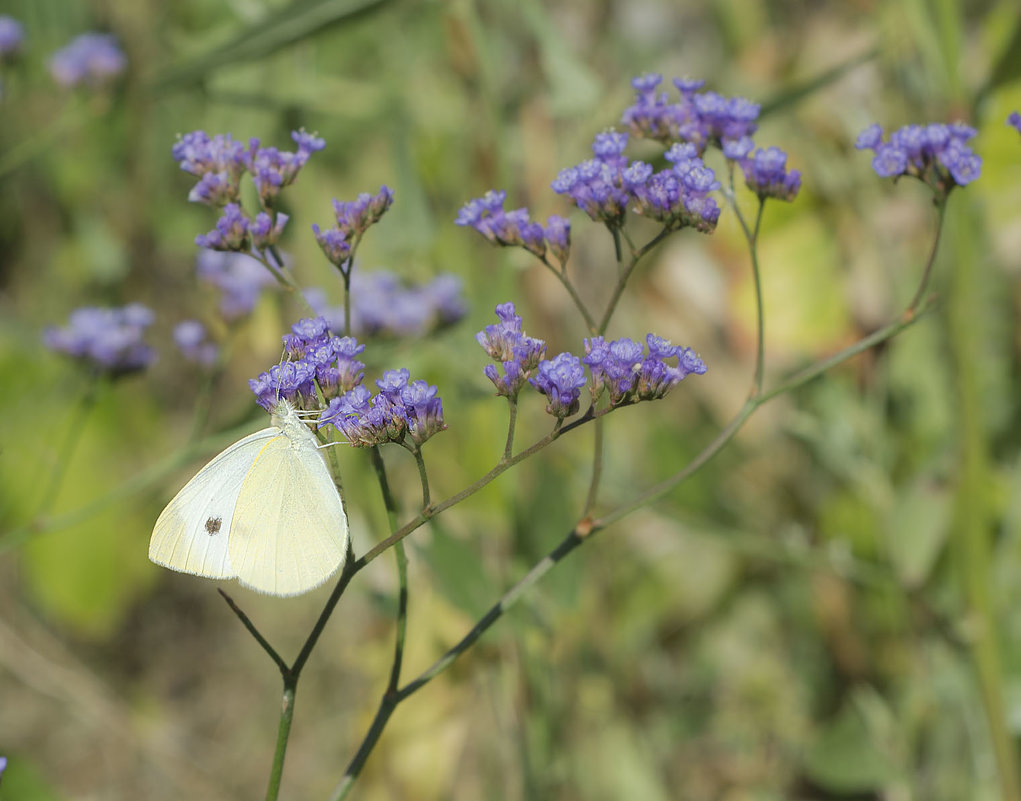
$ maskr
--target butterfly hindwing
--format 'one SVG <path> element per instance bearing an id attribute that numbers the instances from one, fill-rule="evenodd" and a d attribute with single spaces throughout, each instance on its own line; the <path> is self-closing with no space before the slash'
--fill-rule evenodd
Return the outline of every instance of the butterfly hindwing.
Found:
<path id="1" fill-rule="evenodd" d="M 284 423 L 276 436 L 263 443 L 240 487 L 231 523 L 228 545 L 230 563 L 241 583 L 261 592 L 283 596 L 300 594 L 324 582 L 343 564 L 347 548 L 347 522 L 340 500 L 326 464 L 316 445 L 316 439 L 300 420 L 292 419 Z"/>

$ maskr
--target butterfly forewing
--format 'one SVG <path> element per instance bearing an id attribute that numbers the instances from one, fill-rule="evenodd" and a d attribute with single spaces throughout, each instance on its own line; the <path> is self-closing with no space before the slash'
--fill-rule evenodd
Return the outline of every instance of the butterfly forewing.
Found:
<path id="1" fill-rule="evenodd" d="M 266 442 L 281 433 L 278 428 L 267 428 L 250 435 L 235 443 L 214 458 L 193 477 L 168 504 L 156 521 L 149 548 L 149 557 L 153 562 L 175 570 L 212 578 L 233 578 L 236 574 L 229 558 L 228 537 L 238 496 L 253 461 Z"/>
<path id="2" fill-rule="evenodd" d="M 320 585 L 343 565 L 347 547 L 347 527 L 345 514 L 325 461 L 316 447 L 315 436 L 295 417 L 286 420 L 276 436 L 263 444 L 241 485 L 231 523 L 228 545 L 230 562 L 240 582 L 261 592 L 277 595 L 296 595 Z"/>

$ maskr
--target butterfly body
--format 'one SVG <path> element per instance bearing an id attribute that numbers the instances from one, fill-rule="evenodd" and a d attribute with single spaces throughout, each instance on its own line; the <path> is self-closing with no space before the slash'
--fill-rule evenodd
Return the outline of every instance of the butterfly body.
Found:
<path id="1" fill-rule="evenodd" d="M 284 596 L 301 594 L 323 583 L 343 565 L 349 545 L 346 516 L 316 438 L 287 401 L 280 401 L 273 413 L 270 427 L 252 434 L 231 445 L 202 468 L 167 505 L 156 522 L 150 543 L 149 559 L 168 568 L 210 578 L 237 578 L 242 584 L 263 593 Z"/>

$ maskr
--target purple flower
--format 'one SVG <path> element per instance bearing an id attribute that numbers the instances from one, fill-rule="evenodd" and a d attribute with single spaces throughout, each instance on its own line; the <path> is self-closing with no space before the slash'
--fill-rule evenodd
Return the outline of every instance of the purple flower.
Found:
<path id="1" fill-rule="evenodd" d="M 308 350 L 327 343 L 331 335 L 326 320 L 320 316 L 312 318 L 303 318 L 293 325 L 290 334 L 283 335 L 283 344 L 287 352 L 288 357 L 292 359 L 302 359 Z"/>
<path id="2" fill-rule="evenodd" d="M 527 209 L 523 208 L 510 211 L 502 209 L 507 192 L 490 190 L 482 197 L 471 200 L 462 207 L 455 220 L 456 225 L 473 228 L 493 244 L 504 246 L 520 246 L 543 260 L 548 246 L 560 260 L 559 252 L 564 254 L 561 264 L 567 258 L 562 246 L 564 241 L 562 225 L 567 225 L 560 217 L 550 218 L 553 227 L 548 231 L 542 225 L 531 220 Z M 556 242 L 546 242 L 549 234 L 555 238 Z"/>
<path id="3" fill-rule="evenodd" d="M 945 124 L 935 123 L 926 125 L 905 125 L 891 134 L 888 141 L 884 142 L 882 128 L 875 124 L 864 130 L 855 142 L 858 149 L 874 150 L 873 169 L 881 177 L 898 178 L 903 175 L 914 177 L 930 186 L 937 195 L 943 197 L 956 186 L 963 186 L 980 177 L 982 161 L 966 143 L 977 135 L 975 129 L 962 123 Z"/>
<path id="4" fill-rule="evenodd" d="M 245 213 L 237 203 L 229 203 L 223 207 L 223 212 L 214 229 L 207 234 L 196 236 L 195 243 L 201 247 L 219 251 L 247 252 L 251 246 L 250 227 L 250 221 Z"/>
<path id="5" fill-rule="evenodd" d="M 392 190 L 383 184 L 377 194 L 362 193 L 353 201 L 346 202 L 333 199 L 333 203 L 336 221 L 336 227 L 323 230 L 316 224 L 311 225 L 313 232 L 320 246 L 328 260 L 343 271 L 351 268 L 350 261 L 353 249 L 364 232 L 372 225 L 379 221 L 391 206 L 394 198 Z"/>
<path id="6" fill-rule="evenodd" d="M 395 273 L 381 270 L 372 272 L 352 272 L 350 283 L 351 333 L 360 336 L 389 337 L 421 337 L 457 322 L 466 312 L 461 279 L 451 274 L 442 274 L 425 284 L 404 284 Z M 344 331 L 344 310 L 342 306 L 331 306 L 322 290 L 314 289 L 306 290 L 306 299 L 314 310 L 327 320 L 332 330 Z"/>
<path id="7" fill-rule="evenodd" d="M 586 384 L 584 369 L 579 358 L 565 351 L 551 360 L 543 360 L 539 362 L 536 376 L 527 380 L 548 399 L 546 411 L 550 414 L 561 419 L 578 412 L 581 388 Z"/>
<path id="8" fill-rule="evenodd" d="M 1021 113 L 1015 110 L 1008 117 L 1006 121 L 1008 125 L 1012 126 L 1021 134 Z"/>
<path id="9" fill-rule="evenodd" d="M 647 354 L 641 345 L 625 337 L 608 343 L 600 336 L 585 340 L 586 355 L 582 360 L 589 368 L 593 378 L 591 391 L 594 403 L 606 389 L 612 406 L 620 406 L 641 401 L 661 398 L 688 374 L 705 374 L 706 366 L 693 350 L 672 345 L 665 339 L 649 334 L 646 338 Z M 675 358 L 678 364 L 672 365 L 666 361 Z"/>
<path id="10" fill-rule="evenodd" d="M 249 226 L 249 230 L 254 247 L 261 250 L 276 244 L 289 218 L 286 214 L 276 212 L 272 214 L 260 212 Z"/>
<path id="11" fill-rule="evenodd" d="M 763 200 L 770 197 L 791 202 L 799 191 L 801 184 L 801 173 L 797 170 L 786 171 L 787 154 L 779 148 L 758 149 L 748 158 L 739 161 L 745 176 L 747 186 Z"/>
<path id="12" fill-rule="evenodd" d="M 15 19 L 9 16 L 0 16 L 0 64 L 13 62 L 20 53 L 25 38 L 23 26 Z"/>
<path id="13" fill-rule="evenodd" d="M 282 151 L 274 147 L 260 147 L 260 139 L 254 138 L 249 139 L 249 148 L 243 155 L 244 165 L 252 176 L 262 207 L 267 208 L 272 206 L 281 189 L 293 183 L 313 152 L 317 152 L 325 147 L 325 141 L 302 130 L 292 132 L 292 138 L 298 146 L 297 152 Z"/>
<path id="14" fill-rule="evenodd" d="M 131 304 L 121 308 L 103 308 L 85 307 L 71 313 L 68 326 L 64 328 L 49 327 L 44 333 L 43 343 L 51 349 L 81 360 L 102 373 L 117 376 L 142 370 L 155 360 L 155 351 L 141 340 L 145 331 L 154 321 L 153 312 L 141 304 Z"/>
<path id="15" fill-rule="evenodd" d="M 496 313 L 501 322 L 486 327 L 476 335 L 476 340 L 493 360 L 503 365 L 504 371 L 502 377 L 494 365 L 488 365 L 484 370 L 485 374 L 496 386 L 498 395 L 514 398 L 545 355 L 546 343 L 540 340 L 529 337 L 522 330 L 520 317 L 516 315 L 514 304 L 509 302 L 496 306 Z"/>
<path id="16" fill-rule="evenodd" d="M 210 366 L 215 363 L 219 352 L 217 345 L 206 340 L 207 333 L 204 326 L 200 322 L 193 320 L 186 320 L 177 324 L 173 331 L 173 340 L 185 358 L 202 366 Z"/>
<path id="17" fill-rule="evenodd" d="M 624 111 L 621 121 L 637 136 L 653 139 L 668 144 L 679 141 L 694 144 L 700 155 L 710 143 L 732 151 L 745 148 L 747 144 L 735 145 L 756 132 L 760 106 L 740 97 L 729 98 L 713 92 L 699 92 L 705 82 L 688 79 L 675 79 L 673 83 L 680 93 L 679 101 L 671 104 L 666 93 L 657 93 L 655 89 L 661 80 L 659 75 L 632 80 L 636 94 L 635 103 Z"/>
<path id="18" fill-rule="evenodd" d="M 210 283 L 222 292 L 219 305 L 220 313 L 228 320 L 233 320 L 251 313 L 263 290 L 278 287 L 276 280 L 263 264 L 247 254 L 204 249 L 199 251 L 196 263 L 198 276 L 204 281 Z"/>
<path id="19" fill-rule="evenodd" d="M 332 425 L 355 447 L 379 445 L 388 442 L 403 442 L 408 435 L 419 446 L 434 434 L 446 428 L 443 418 L 442 401 L 437 395 L 437 388 L 421 380 L 409 381 L 410 371 L 403 369 L 388 371 L 376 382 L 381 391 L 374 396 L 363 386 L 358 386 L 341 396 L 333 399 L 319 417 L 318 428 Z"/>
<path id="20" fill-rule="evenodd" d="M 85 84 L 94 87 L 101 86 L 111 81 L 123 72 L 127 65 L 127 61 L 114 36 L 95 33 L 86 33 L 77 37 L 66 46 L 51 56 L 49 67 L 51 74 L 56 82 L 66 88 L 73 88 Z"/>
<path id="21" fill-rule="evenodd" d="M 566 218 L 556 215 L 552 215 L 547 218 L 547 224 L 544 230 L 544 236 L 550 252 L 560 263 L 563 268 L 569 257 L 571 243 L 570 236 L 570 223 Z"/>
<path id="22" fill-rule="evenodd" d="M 286 399 L 300 408 L 309 408 L 315 405 L 317 401 L 314 382 L 316 369 L 307 362 L 300 360 L 293 362 L 289 361 L 274 365 L 266 372 L 249 381 L 249 387 L 257 399 L 257 403 L 268 411 L 275 409 L 280 399 Z"/>

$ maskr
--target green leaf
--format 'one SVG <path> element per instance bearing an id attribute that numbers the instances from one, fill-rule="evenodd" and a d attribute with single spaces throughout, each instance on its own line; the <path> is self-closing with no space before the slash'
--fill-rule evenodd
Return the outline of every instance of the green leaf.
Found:
<path id="1" fill-rule="evenodd" d="M 822 789 L 841 794 L 862 793 L 882 787 L 894 774 L 894 765 L 879 744 L 855 705 L 848 703 L 809 748 L 805 759 L 804 768 L 809 778 Z"/>
<path id="2" fill-rule="evenodd" d="M 298 0 L 245 27 L 231 40 L 216 47 L 210 51 L 156 77 L 153 82 L 154 88 L 160 90 L 173 89 L 203 80 L 211 70 L 230 64 L 251 61 L 265 57 L 285 47 L 319 33 L 341 22 L 349 22 L 364 14 L 376 11 L 385 4 L 386 0 Z"/>

